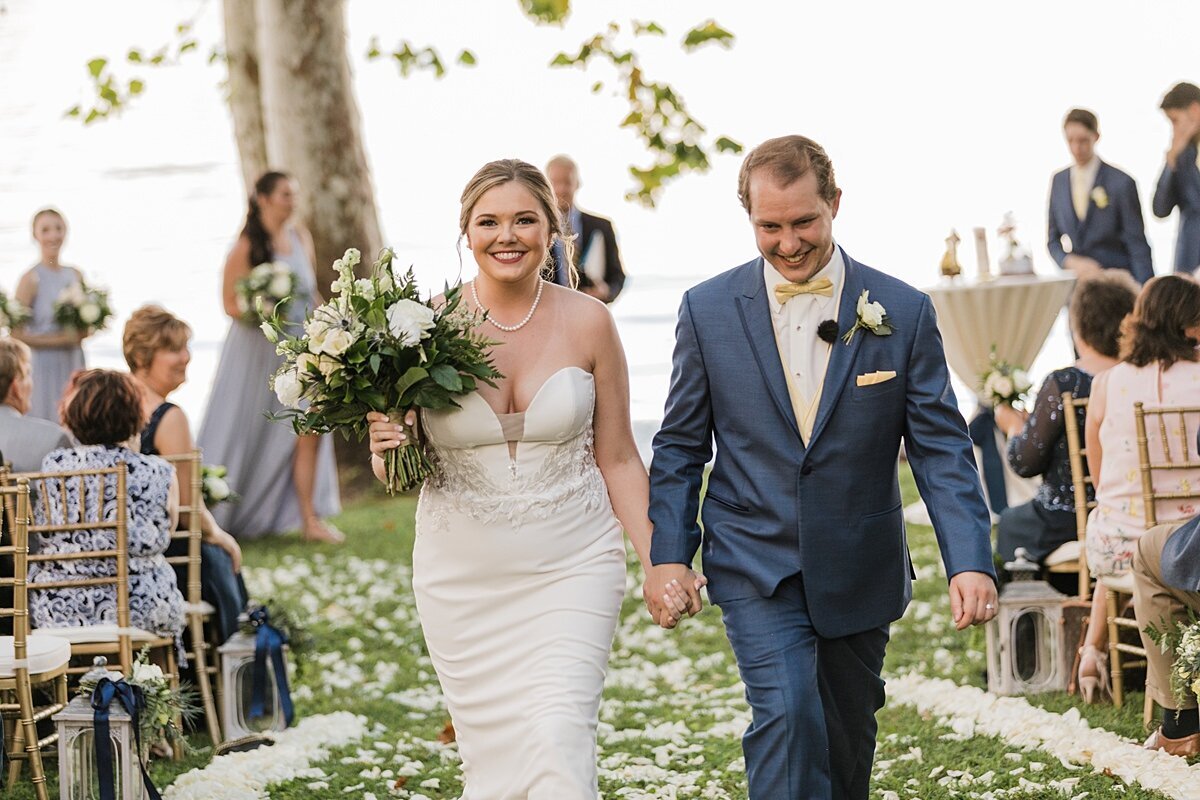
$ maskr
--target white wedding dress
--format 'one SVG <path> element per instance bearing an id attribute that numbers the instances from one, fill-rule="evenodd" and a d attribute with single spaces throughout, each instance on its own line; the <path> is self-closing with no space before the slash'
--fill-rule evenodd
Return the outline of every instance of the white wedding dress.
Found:
<path id="1" fill-rule="evenodd" d="M 604 677 L 625 584 L 625 545 L 593 452 L 594 377 L 583 369 L 569 366 L 550 375 L 523 413 L 498 415 L 478 393 L 462 397 L 462 408 L 423 413 L 423 428 L 439 473 L 425 483 L 418 506 L 413 586 L 425 638 L 456 731 L 465 782 L 463 800 L 594 800 L 598 797 L 595 736 Z"/>

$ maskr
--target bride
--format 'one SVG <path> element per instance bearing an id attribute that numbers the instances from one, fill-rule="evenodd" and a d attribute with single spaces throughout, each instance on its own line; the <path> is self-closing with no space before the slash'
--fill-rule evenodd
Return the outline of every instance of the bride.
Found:
<path id="1" fill-rule="evenodd" d="M 488 312 L 482 332 L 499 343 L 492 356 L 504 379 L 461 399 L 461 407 L 421 414 L 420 426 L 438 473 L 426 482 L 418 505 L 412 583 L 425 638 L 456 730 L 464 776 L 463 800 L 596 800 L 596 727 L 605 671 L 625 587 L 624 528 L 642 564 L 649 565 L 648 480 L 631 432 L 627 363 L 612 317 L 602 302 L 542 279 L 553 243 L 564 235 L 552 189 L 539 169 L 516 159 L 488 162 L 469 182 L 461 197 L 460 229 L 478 265 L 478 275 L 463 291 L 470 309 Z M 646 601 L 657 623 L 672 628 L 684 614 L 700 611 L 697 586 L 668 585 L 668 593 Z M 370 414 L 371 453 L 375 475 L 382 477 L 382 454 L 404 442 L 404 431 L 381 414 Z"/>

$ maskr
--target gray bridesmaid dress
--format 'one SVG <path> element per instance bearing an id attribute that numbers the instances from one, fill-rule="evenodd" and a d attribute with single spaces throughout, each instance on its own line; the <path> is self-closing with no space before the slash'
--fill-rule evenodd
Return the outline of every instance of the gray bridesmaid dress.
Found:
<path id="1" fill-rule="evenodd" d="M 60 347 L 32 347 L 33 394 L 30 415 L 59 423 L 58 403 L 72 373 L 86 367 L 81 345 L 71 345 Z M 69 267 L 52 268 L 40 263 L 34 268 L 37 279 L 37 287 L 32 306 L 32 318 L 24 328 L 28 333 L 41 335 L 59 333 L 63 328 L 55 321 L 54 305 L 60 293 L 79 279 L 77 271 Z"/>
<path id="2" fill-rule="evenodd" d="M 227 482 L 240 497 L 239 502 L 222 504 L 212 512 L 220 526 L 239 539 L 251 539 L 300 528 L 303 522 L 292 476 L 292 463 L 297 439 L 289 423 L 270 421 L 264 414 L 283 410 L 268 382 L 283 360 L 257 326 L 240 321 L 232 323 L 225 341 L 197 441 L 206 464 L 221 464 L 228 468 Z M 287 314 L 289 322 L 302 323 L 306 312 L 314 305 L 315 274 L 295 228 L 289 230 L 290 254 L 275 253 L 275 260 L 287 263 L 295 274 L 296 290 Z M 322 436 L 318 450 L 313 503 L 319 517 L 331 516 L 341 511 L 333 446 L 330 436 Z"/>

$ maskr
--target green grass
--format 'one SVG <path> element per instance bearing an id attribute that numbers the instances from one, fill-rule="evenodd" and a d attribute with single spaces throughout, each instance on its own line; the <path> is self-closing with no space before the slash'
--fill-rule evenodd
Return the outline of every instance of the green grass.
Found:
<path id="1" fill-rule="evenodd" d="M 411 593 L 414 498 L 362 497 L 336 521 L 349 538 L 342 547 L 314 546 L 290 535 L 246 545 L 247 580 L 257 599 L 273 598 L 307 620 L 319 653 L 294 681 L 297 712 L 301 717 L 343 710 L 366 716 L 375 727 L 367 740 L 337 750 L 321 764 L 320 785 L 311 776 L 271 787 L 271 798 L 417 797 L 417 792 L 430 800 L 458 797 L 461 790 L 455 749 L 436 742 L 448 717 L 438 699 L 436 677 L 424 649 Z M 651 626 L 640 606 L 640 574 L 632 568 L 610 667 L 599 735 L 602 797 L 611 798 L 746 798 L 739 739 L 749 715 L 717 610 L 713 607 L 672 634 Z M 1079 779 L 1063 797 L 1087 791 L 1092 798 L 1112 796 L 1120 781 L 1088 770 L 1068 770 L 1047 752 L 1025 752 L 985 735 L 963 740 L 949 728 L 904 706 L 888 705 L 882 712 L 872 797 L 949 798 L 1005 789 L 994 797 L 1055 797 L 1050 782 Z M 954 632 L 932 530 L 912 526 L 909 539 L 919 575 L 912 607 L 894 629 L 885 669 L 889 675 L 912 671 L 978 686 L 983 685 L 983 631 Z M 1078 706 L 1090 722 L 1134 739 L 1141 736 L 1141 697 L 1133 694 L 1124 708 L 1079 706 L 1075 698 L 1057 694 L 1030 699 L 1055 712 Z M 183 762 L 155 762 L 151 770 L 160 789 L 182 772 L 205 763 L 211 753 L 202 748 Z M 1131 786 L 1119 795 L 1130 800 L 1163 796 Z M 906 502 L 916 498 L 910 477 L 904 473 Z M 21 786 L 10 796 L 22 800 L 34 795 Z M 983 774 L 991 783 L 970 783 Z M 404 789 L 388 794 L 399 779 Z M 192 741 L 204 749 L 204 736 Z"/>

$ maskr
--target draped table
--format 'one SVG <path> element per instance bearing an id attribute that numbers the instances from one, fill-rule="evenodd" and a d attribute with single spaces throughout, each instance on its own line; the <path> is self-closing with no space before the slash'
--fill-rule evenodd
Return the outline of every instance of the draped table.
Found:
<path id="1" fill-rule="evenodd" d="M 993 347 L 998 359 L 1028 369 L 1042 348 L 1058 316 L 1070 295 L 1075 279 L 1069 274 L 1047 275 L 999 276 L 989 281 L 948 282 L 926 289 L 935 308 L 948 364 L 962 382 L 972 389 L 983 404 L 981 376 L 988 370 Z M 1014 474 L 1004 458 L 1005 486 L 1012 505 L 1032 498 L 1038 480 L 1025 480 Z M 905 511 L 909 522 L 928 524 L 928 517 L 924 509 L 915 505 Z M 1003 434 L 997 431 L 999 452 L 1004 453 Z"/>

